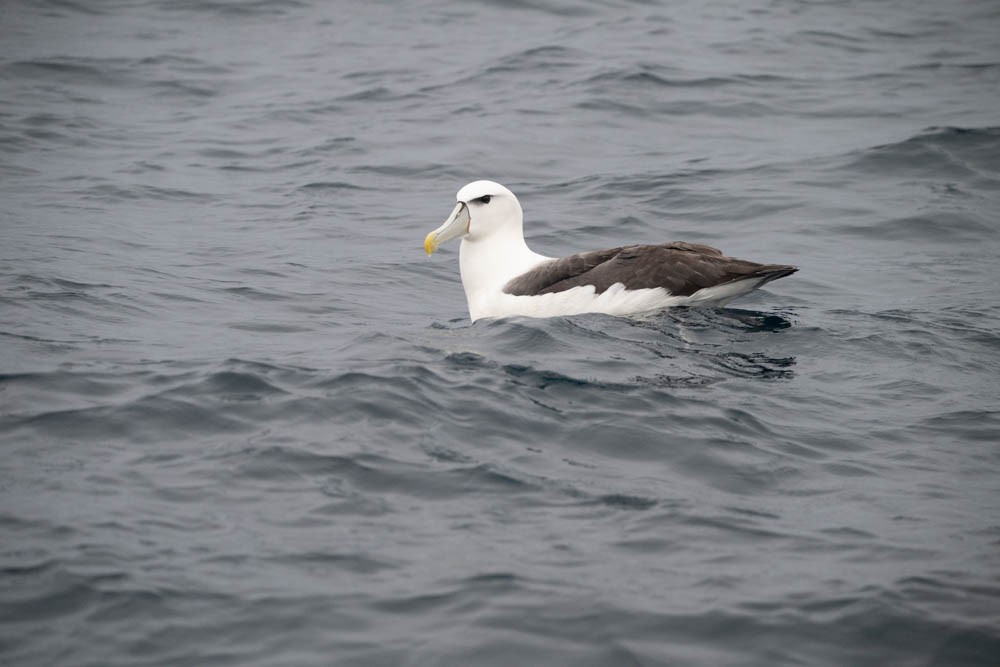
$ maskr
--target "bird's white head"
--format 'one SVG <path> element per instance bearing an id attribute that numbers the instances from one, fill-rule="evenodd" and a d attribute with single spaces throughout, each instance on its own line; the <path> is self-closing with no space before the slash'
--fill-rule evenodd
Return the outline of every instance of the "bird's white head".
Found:
<path id="1" fill-rule="evenodd" d="M 441 243 L 459 237 L 470 242 L 477 242 L 496 236 L 514 235 L 523 242 L 523 212 L 517 199 L 511 191 L 498 183 L 480 179 L 466 185 L 459 190 L 456 197 L 457 203 L 451 214 L 441 226 L 427 235 L 424 246 L 428 256 L 436 251 Z"/>

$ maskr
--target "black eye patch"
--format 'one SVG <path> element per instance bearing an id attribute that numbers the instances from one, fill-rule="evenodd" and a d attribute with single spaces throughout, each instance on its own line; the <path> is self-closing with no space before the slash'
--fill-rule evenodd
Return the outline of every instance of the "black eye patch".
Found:
<path id="1" fill-rule="evenodd" d="M 481 197 L 476 200 L 477 201 L 481 202 L 482 204 L 486 204 L 490 203 L 491 199 L 491 195 L 486 195 Z"/>

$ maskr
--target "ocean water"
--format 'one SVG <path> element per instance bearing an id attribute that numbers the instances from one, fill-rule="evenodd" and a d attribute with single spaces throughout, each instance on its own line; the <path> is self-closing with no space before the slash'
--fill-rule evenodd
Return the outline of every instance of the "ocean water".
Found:
<path id="1" fill-rule="evenodd" d="M 1000 664 L 1000 7 L 996 2 L 854 1 L 321 2 L 317 0 L 8 0 L 0 11 L 0 663 L 13 666 L 284 665 L 986 666 Z M 532 249 L 554 256 L 626 243 L 683 240 L 713 244 L 740 258 L 800 265 L 801 271 L 723 309 L 669 311 L 639 320 L 602 316 L 469 322 L 454 243 L 427 259 L 421 241 L 450 212 L 458 187 L 479 177 L 501 181 L 519 195 Z"/>

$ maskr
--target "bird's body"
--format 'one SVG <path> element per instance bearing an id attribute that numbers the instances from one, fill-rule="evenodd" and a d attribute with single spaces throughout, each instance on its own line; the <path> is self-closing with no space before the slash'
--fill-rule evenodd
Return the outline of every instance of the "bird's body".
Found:
<path id="1" fill-rule="evenodd" d="M 596 313 L 625 316 L 642 314 L 674 306 L 721 305 L 768 282 L 795 272 L 798 268 L 787 265 L 765 265 L 729 257 L 711 246 L 679 242 L 651 245 L 633 245 L 578 254 L 558 259 L 543 256 L 531 251 L 523 239 L 523 212 L 515 196 L 506 187 L 490 181 L 475 181 L 459 190 L 456 207 L 445 223 L 426 237 L 425 248 L 430 255 L 441 242 L 461 236 L 460 267 L 471 319 L 512 316 L 544 317 Z"/>

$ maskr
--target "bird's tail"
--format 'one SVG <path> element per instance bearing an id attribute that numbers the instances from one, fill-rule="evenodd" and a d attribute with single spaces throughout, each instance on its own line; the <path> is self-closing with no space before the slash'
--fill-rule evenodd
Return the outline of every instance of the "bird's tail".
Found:
<path id="1" fill-rule="evenodd" d="M 754 272 L 754 277 L 759 277 L 760 279 L 756 286 L 759 287 L 767 283 L 790 275 L 798 271 L 798 267 L 789 265 L 764 265 Z"/>

